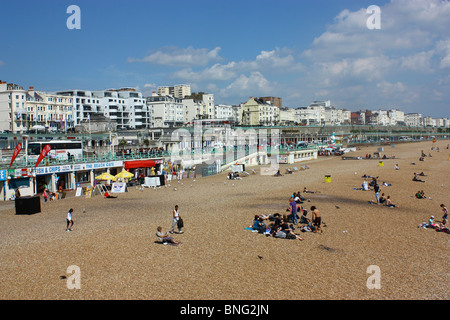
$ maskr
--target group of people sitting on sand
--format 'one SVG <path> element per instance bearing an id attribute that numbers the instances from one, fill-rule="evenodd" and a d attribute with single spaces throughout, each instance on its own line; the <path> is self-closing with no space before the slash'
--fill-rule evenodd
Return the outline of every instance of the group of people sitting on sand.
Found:
<path id="1" fill-rule="evenodd" d="M 423 190 L 420 190 L 416 192 L 415 197 L 415 198 L 420 199 L 426 199 L 426 197 Z"/>
<path id="2" fill-rule="evenodd" d="M 291 213 L 282 216 L 278 213 L 267 215 L 255 215 L 251 227 L 248 228 L 255 232 L 256 232 L 277 238 L 305 240 L 294 232 L 297 226 L 301 232 L 323 232 L 320 212 L 315 206 L 311 206 L 311 210 L 312 216 L 310 220 L 307 216 L 308 211 L 298 204 L 307 199 L 301 197 L 300 192 L 294 193 L 289 200 L 289 205 L 286 211 Z M 308 192 L 305 186 L 304 192 Z M 299 227 L 300 223 L 304 226 Z"/>
<path id="3" fill-rule="evenodd" d="M 428 228 L 433 229 L 438 232 L 443 232 L 449 234 L 450 234 L 450 230 L 446 225 L 448 217 L 448 210 L 444 204 L 439 205 L 444 213 L 444 214 L 442 218 L 442 221 L 438 224 L 433 215 L 429 218 L 428 223 L 424 222 L 420 225 L 417 227 L 422 228 Z"/>
<path id="4" fill-rule="evenodd" d="M 412 181 L 419 182 L 425 182 L 425 181 L 418 178 L 418 176 L 425 176 L 423 172 L 419 174 L 418 174 L 414 172 L 414 175 Z"/>
<path id="5" fill-rule="evenodd" d="M 379 204 L 386 205 L 384 206 L 391 207 L 398 207 L 397 205 L 393 204 L 391 199 L 389 195 L 387 197 L 384 192 L 383 192 L 379 198 Z"/>

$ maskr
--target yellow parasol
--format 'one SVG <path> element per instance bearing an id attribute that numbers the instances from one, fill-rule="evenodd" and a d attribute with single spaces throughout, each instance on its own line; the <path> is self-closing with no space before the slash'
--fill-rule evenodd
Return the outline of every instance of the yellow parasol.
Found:
<path id="1" fill-rule="evenodd" d="M 106 172 L 105 172 L 100 175 L 96 177 L 95 178 L 95 179 L 100 180 L 110 180 L 115 181 L 116 179 L 116 177 Z"/>
<path id="2" fill-rule="evenodd" d="M 126 170 L 122 170 L 119 174 L 115 175 L 115 178 L 130 178 L 134 177 L 134 174 L 131 173 Z"/>

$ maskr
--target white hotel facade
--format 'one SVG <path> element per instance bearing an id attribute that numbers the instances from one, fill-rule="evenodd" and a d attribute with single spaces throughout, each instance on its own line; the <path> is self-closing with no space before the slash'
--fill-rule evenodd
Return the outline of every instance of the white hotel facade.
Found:
<path id="1" fill-rule="evenodd" d="M 152 123 L 151 118 L 151 110 L 146 103 L 146 99 L 142 97 L 142 93 L 138 92 L 134 89 L 130 88 L 123 88 L 119 89 L 112 89 L 97 91 L 73 90 L 60 91 L 56 93 L 63 96 L 69 96 L 73 98 L 73 122 L 74 126 L 80 125 L 82 121 L 87 121 L 95 114 L 100 114 L 113 121 L 117 121 L 117 128 L 122 129 L 133 129 L 150 128 Z"/>

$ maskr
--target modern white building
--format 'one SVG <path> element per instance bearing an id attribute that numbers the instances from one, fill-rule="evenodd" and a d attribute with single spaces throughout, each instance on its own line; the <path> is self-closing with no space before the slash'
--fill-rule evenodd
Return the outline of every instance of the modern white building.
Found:
<path id="1" fill-rule="evenodd" d="M 321 105 L 309 105 L 311 106 L 296 109 L 296 112 L 295 117 L 297 121 L 295 121 L 305 125 L 321 125 L 325 123 L 325 107 Z"/>
<path id="2" fill-rule="evenodd" d="M 388 115 L 390 119 L 390 123 L 391 125 L 404 124 L 405 122 L 405 115 L 403 111 L 396 109 L 391 109 L 390 111 L 389 109 Z"/>
<path id="3" fill-rule="evenodd" d="M 391 120 L 390 120 L 388 111 L 386 110 L 376 110 L 378 111 L 373 112 L 377 114 L 376 123 L 377 125 L 386 126 L 391 124 Z"/>
<path id="4" fill-rule="evenodd" d="M 295 109 L 285 108 L 281 108 L 279 111 L 279 124 L 283 126 L 287 126 L 294 125 L 298 122 L 295 121 Z"/>
<path id="5" fill-rule="evenodd" d="M 88 121 L 93 114 L 100 114 L 112 120 L 117 122 L 117 128 L 128 129 L 151 128 L 151 114 L 150 110 L 147 106 L 145 98 L 143 98 L 141 93 L 132 88 L 121 88 L 119 89 L 110 89 L 98 91 L 75 90 L 60 91 L 56 93 L 60 95 L 73 97 L 73 120 L 74 126 L 80 125 L 82 121 Z"/>

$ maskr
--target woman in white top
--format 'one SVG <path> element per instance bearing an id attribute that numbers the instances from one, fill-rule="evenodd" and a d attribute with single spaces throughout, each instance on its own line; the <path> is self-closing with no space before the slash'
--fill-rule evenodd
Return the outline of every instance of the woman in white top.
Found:
<path id="1" fill-rule="evenodd" d="M 174 231 L 175 226 L 177 226 L 178 230 L 178 233 L 183 233 L 183 230 L 182 232 L 181 228 L 178 223 L 181 218 L 181 216 L 179 214 L 178 205 L 176 205 L 174 210 L 173 211 L 173 222 L 172 227 L 170 231 L 170 233 L 173 233 Z"/>
<path id="2" fill-rule="evenodd" d="M 66 231 L 72 231 L 73 223 L 72 215 L 73 211 L 72 207 L 68 212 L 67 215 L 66 221 L 67 221 Z M 70 228 L 69 226 L 70 224 Z"/>

